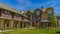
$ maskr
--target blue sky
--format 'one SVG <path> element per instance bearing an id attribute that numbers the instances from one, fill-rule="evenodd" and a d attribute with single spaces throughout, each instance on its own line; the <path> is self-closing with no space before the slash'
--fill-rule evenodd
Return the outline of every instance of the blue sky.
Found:
<path id="1" fill-rule="evenodd" d="M 45 8 L 49 7 L 53 7 L 54 9 L 54 11 L 56 16 L 59 12 L 60 14 L 60 0 L 0 0 L 0 2 L 1 2 L 11 7 L 16 9 L 17 10 L 30 10 L 38 8 L 41 8 L 43 6 Z"/>

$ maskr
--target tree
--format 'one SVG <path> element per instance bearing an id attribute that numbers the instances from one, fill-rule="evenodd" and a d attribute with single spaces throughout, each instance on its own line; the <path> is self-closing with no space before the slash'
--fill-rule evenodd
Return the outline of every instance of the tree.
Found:
<path id="1" fill-rule="evenodd" d="M 56 27 L 57 25 L 57 20 L 56 16 L 52 15 L 51 16 L 51 21 L 50 19 L 52 26 Z"/>

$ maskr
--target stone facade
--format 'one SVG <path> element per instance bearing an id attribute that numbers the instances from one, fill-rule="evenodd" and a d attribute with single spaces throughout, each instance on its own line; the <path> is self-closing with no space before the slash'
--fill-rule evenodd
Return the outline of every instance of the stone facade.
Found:
<path id="1" fill-rule="evenodd" d="M 34 27 L 38 26 L 45 27 L 50 27 L 51 25 L 50 19 L 51 15 L 55 14 L 54 13 L 54 9 L 52 7 L 48 8 L 43 8 L 34 10 L 30 10 L 24 11 L 24 13 L 23 14 L 17 10 L 13 9 L 12 8 L 0 3 L 1 7 L 0 5 L 0 29 L 6 29 L 19 28 L 23 28 Z"/>
<path id="2" fill-rule="evenodd" d="M 58 14 L 57 17 L 58 23 L 59 28 L 60 26 L 60 14 Z"/>
<path id="3" fill-rule="evenodd" d="M 28 26 L 29 20 L 27 20 L 27 16 L 22 14 L 22 13 L 17 10 L 13 9 L 12 8 L 0 3 L 1 7 L 0 5 L 0 29 L 5 29 L 18 28 L 23 28 L 30 27 Z M 8 7 L 8 8 L 7 9 L 7 7 Z"/>
<path id="4" fill-rule="evenodd" d="M 51 6 L 50 8 L 43 8 L 42 11 L 42 18 L 40 22 L 41 24 L 42 22 L 42 27 L 50 27 L 51 26 L 51 22 L 50 21 L 51 17 L 54 13 L 54 10 Z"/>
<path id="5" fill-rule="evenodd" d="M 32 18 L 30 17 L 28 17 L 32 19 L 31 21 L 32 21 L 31 24 L 32 22 L 32 26 L 37 26 L 41 25 L 42 23 L 42 27 L 44 24 L 45 26 L 49 25 L 47 26 L 51 26 L 50 18 L 52 14 L 53 15 L 54 14 L 54 10 L 53 7 L 48 7 L 50 8 L 44 8 L 33 10 L 25 11 L 24 13 L 28 15 L 32 15 Z M 28 12 L 28 13 L 27 14 L 27 12 Z M 28 14 L 29 13 L 31 14 Z M 40 24 L 40 23 L 41 23 L 41 24 Z M 47 25 L 46 25 L 46 24 L 47 24 Z"/>

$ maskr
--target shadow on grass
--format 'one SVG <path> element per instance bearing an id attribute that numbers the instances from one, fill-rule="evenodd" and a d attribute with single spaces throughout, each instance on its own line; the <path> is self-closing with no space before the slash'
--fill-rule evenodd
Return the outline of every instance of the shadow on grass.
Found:
<path id="1" fill-rule="evenodd" d="M 47 29 L 42 29 L 38 28 L 40 29 L 36 28 L 34 29 L 22 29 L 18 30 L 20 29 L 9 32 L 3 32 L 3 34 L 45 34 L 43 33 L 48 34 L 59 34 L 55 32 L 58 32 L 55 30 L 50 29 L 46 28 Z"/>
<path id="2" fill-rule="evenodd" d="M 9 34 L 11 33 L 5 32 L 2 33 L 5 34 Z"/>

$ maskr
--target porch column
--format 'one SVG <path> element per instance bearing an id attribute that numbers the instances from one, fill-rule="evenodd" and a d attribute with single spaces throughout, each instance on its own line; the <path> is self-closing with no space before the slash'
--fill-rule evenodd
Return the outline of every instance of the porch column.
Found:
<path id="1" fill-rule="evenodd" d="M 20 27 L 20 20 L 19 22 L 19 29 Z"/>
<path id="2" fill-rule="evenodd" d="M 26 22 L 26 26 L 28 29 L 28 22 Z"/>
<path id="3" fill-rule="evenodd" d="M 22 28 L 24 28 L 24 22 L 22 22 Z"/>
<path id="4" fill-rule="evenodd" d="M 48 25 L 49 23 L 47 21 L 47 27 L 50 27 Z"/>
<path id="5" fill-rule="evenodd" d="M 26 25 L 27 29 L 29 26 L 29 22 L 27 22 Z"/>
<path id="6" fill-rule="evenodd" d="M 27 24 L 28 22 L 28 27 L 30 27 L 30 23 L 28 21 Z"/>
<path id="7" fill-rule="evenodd" d="M 26 23 L 26 29 L 27 27 L 27 21 Z"/>
<path id="8" fill-rule="evenodd" d="M 23 29 L 23 22 L 20 24 L 22 24 L 21 26 Z"/>
<path id="9" fill-rule="evenodd" d="M 22 28 L 22 22 L 20 20 L 20 28 Z"/>
<path id="10" fill-rule="evenodd" d="M 20 28 L 20 21 L 18 21 L 17 28 Z"/>
<path id="11" fill-rule="evenodd" d="M 19 20 L 19 29 L 21 26 L 20 27 L 21 23 Z"/>
<path id="12" fill-rule="evenodd" d="M 6 22 L 4 26 L 5 28 L 6 29 L 7 29 Z"/>
<path id="13" fill-rule="evenodd" d="M 33 24 L 32 25 L 33 21 L 32 18 L 33 14 L 32 16 L 31 14 L 31 28 Z"/>
<path id="14" fill-rule="evenodd" d="M 24 27 L 24 21 L 23 23 L 23 29 Z"/>
<path id="15" fill-rule="evenodd" d="M 14 24 L 13 26 L 14 22 L 12 19 L 10 22 L 10 28 L 13 28 Z"/>
<path id="16" fill-rule="evenodd" d="M 4 29 L 4 19 L 0 19 L 0 28 L 3 29 Z"/>

